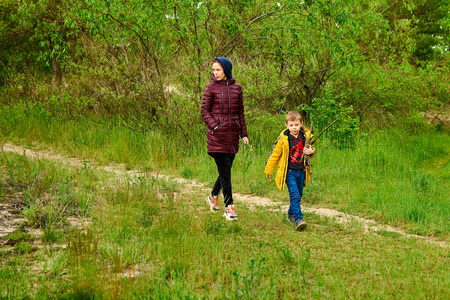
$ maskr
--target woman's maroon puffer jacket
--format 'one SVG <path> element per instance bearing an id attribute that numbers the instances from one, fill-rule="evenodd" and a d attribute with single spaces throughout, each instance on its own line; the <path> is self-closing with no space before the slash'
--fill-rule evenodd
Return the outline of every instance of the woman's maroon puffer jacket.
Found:
<path id="1" fill-rule="evenodd" d="M 212 80 L 206 87 L 204 92 L 201 110 L 202 117 L 208 128 L 207 137 L 207 147 L 208 153 L 237 153 L 239 149 L 239 137 L 247 137 L 247 130 L 245 120 L 243 100 L 242 89 L 240 85 L 236 83 L 234 78 L 227 80 L 217 81 L 213 75 Z M 214 130 L 217 125 L 219 127 Z"/>

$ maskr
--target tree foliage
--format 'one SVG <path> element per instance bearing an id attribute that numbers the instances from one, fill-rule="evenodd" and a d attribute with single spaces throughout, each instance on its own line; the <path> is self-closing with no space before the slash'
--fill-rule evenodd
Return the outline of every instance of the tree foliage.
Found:
<path id="1" fill-rule="evenodd" d="M 318 0 L 314 1 L 213 0 L 207 1 L 139 0 L 25 0 L 21 1 L 3 0 L 0 12 L 0 76 L 2 89 L 11 95 L 25 89 L 33 97 L 45 102 L 49 109 L 66 111 L 69 115 L 91 113 L 117 118 L 129 126 L 144 128 L 162 127 L 169 130 L 180 118 L 188 128 L 201 124 L 197 113 L 201 100 L 203 88 L 210 79 L 211 60 L 217 56 L 229 56 L 235 65 L 233 74 L 244 87 L 245 98 L 249 107 L 273 113 L 306 106 L 305 112 L 318 111 L 316 99 L 334 99 L 342 107 L 351 106 L 360 117 L 378 109 L 393 113 L 442 106 L 448 97 L 445 87 L 449 79 L 445 63 L 449 57 L 449 0 L 361 1 Z"/>
<path id="2" fill-rule="evenodd" d="M 26 74 L 29 70 L 28 65 L 33 65 L 37 58 L 33 51 L 36 45 L 30 41 L 33 33 L 31 30 L 22 29 L 18 21 L 14 16 L 17 15 L 18 8 L 17 1 L 9 0 L 5 0 L 0 6 L 0 85 L 6 85 L 14 82 L 16 77 L 16 73 Z"/>

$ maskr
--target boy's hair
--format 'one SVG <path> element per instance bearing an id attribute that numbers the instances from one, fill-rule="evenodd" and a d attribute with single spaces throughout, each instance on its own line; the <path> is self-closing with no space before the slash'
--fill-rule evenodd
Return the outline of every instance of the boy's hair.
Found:
<path id="1" fill-rule="evenodd" d="M 294 121 L 298 120 L 302 122 L 303 121 L 301 115 L 296 111 L 289 111 L 287 115 L 286 116 L 286 122 L 290 121 Z"/>

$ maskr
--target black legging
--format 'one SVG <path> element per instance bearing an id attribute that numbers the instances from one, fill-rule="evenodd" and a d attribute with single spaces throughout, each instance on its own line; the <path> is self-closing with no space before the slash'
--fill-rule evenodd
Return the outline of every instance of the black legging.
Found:
<path id="1" fill-rule="evenodd" d="M 214 196 L 218 196 L 223 188 L 224 201 L 225 205 L 226 206 L 233 204 L 232 190 L 231 181 L 231 168 L 236 154 L 220 153 L 209 153 L 209 155 L 213 157 L 217 166 L 219 175 L 215 183 L 211 193 Z"/>

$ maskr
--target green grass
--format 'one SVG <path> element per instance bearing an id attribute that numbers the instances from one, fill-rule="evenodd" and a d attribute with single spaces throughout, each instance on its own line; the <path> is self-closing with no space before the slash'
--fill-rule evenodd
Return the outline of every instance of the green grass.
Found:
<path id="1" fill-rule="evenodd" d="M 365 216 L 397 226 L 404 227 L 411 232 L 429 235 L 449 234 L 450 208 L 448 199 L 450 199 L 449 171 L 447 167 L 437 162 L 448 159 L 450 152 L 450 136 L 428 131 L 425 135 L 402 135 L 392 130 L 388 132 L 379 132 L 369 137 L 361 138 L 357 148 L 340 151 L 333 151 L 325 144 L 323 151 L 327 154 L 318 156 L 315 160 L 317 185 L 311 187 L 310 195 L 314 198 L 315 188 L 321 191 L 332 190 L 334 193 L 319 202 L 334 207 L 349 213 Z M 431 138 L 435 141 L 432 147 L 427 146 Z"/>
<path id="2" fill-rule="evenodd" d="M 28 234 L 18 232 L 6 238 L 14 238 L 22 242 L 13 250 L 3 249 L 0 253 L 0 296 L 6 298 L 111 299 L 172 298 L 195 299 L 199 298 L 264 299 L 271 298 L 294 299 L 301 298 L 324 299 L 372 298 L 387 299 L 445 298 L 450 288 L 448 254 L 441 246 L 420 239 L 401 236 L 385 232 L 365 233 L 363 226 L 357 223 L 338 224 L 333 219 L 310 214 L 305 215 L 309 225 L 306 231 L 295 232 L 282 213 L 262 208 L 251 210 L 244 203 L 238 206 L 239 221 L 226 222 L 220 213 L 211 213 L 202 200 L 204 195 L 197 191 L 182 193 L 182 186 L 175 182 L 147 177 L 134 177 L 124 176 L 115 180 L 115 174 L 92 170 L 88 172 L 81 167 L 75 168 L 55 162 L 29 160 L 5 153 L 2 163 L 5 174 L 12 171 L 6 161 L 19 161 L 14 166 L 15 172 L 22 174 L 8 184 L 16 185 L 30 177 L 53 178 L 53 182 L 41 190 L 42 194 L 52 193 L 54 185 L 61 187 L 60 182 L 74 177 L 73 187 L 67 183 L 60 188 L 68 193 L 92 179 L 90 172 L 98 172 L 98 180 L 90 183 L 96 191 L 95 203 L 87 214 L 88 226 L 79 230 L 64 223 L 53 223 L 52 232 L 39 238 L 31 238 Z M 49 201 L 49 206 L 58 206 L 55 201 Z M 47 227 L 42 223 L 40 227 L 45 233 Z M 57 234 L 58 238 L 52 239 L 50 234 Z"/>
<path id="3" fill-rule="evenodd" d="M 309 229 L 300 233 L 293 230 L 282 213 L 260 207 L 253 211 L 243 203 L 238 203 L 239 222 L 226 223 L 219 213 L 213 214 L 205 207 L 203 191 L 184 192 L 180 184 L 147 176 L 114 178 L 114 174 L 95 168 L 95 164 L 122 163 L 126 169 L 134 168 L 198 180 L 211 187 L 216 178 L 217 171 L 212 158 L 207 155 L 204 136 L 188 147 L 178 140 L 172 141 L 155 130 L 142 135 L 125 128 L 98 124 L 92 120 L 58 121 L 40 110 L 25 111 L 13 108 L 0 110 L 0 140 L 83 158 L 86 163 L 76 168 L 66 163 L 44 160 L 31 160 L 21 155 L 1 153 L 1 199 L 19 199 L 25 207 L 21 215 L 28 221 L 17 228 L 14 247 L 0 247 L 0 297 L 7 298 L 115 299 L 232 298 L 256 299 L 277 298 L 287 299 L 302 298 L 324 299 L 370 298 L 385 299 L 447 298 L 450 287 L 448 249 L 422 239 L 410 238 L 384 230 L 368 234 L 360 223 L 339 224 L 333 219 L 305 213 Z M 405 232 L 435 237 L 448 243 L 450 235 L 449 179 L 450 175 L 450 138 L 447 134 L 433 131 L 409 132 L 397 128 L 359 136 L 353 148 L 337 149 L 325 137 L 317 142 L 318 155 L 313 159 L 313 183 L 305 189 L 302 205 L 332 208 L 402 228 Z M 242 146 L 233 166 L 233 188 L 236 192 L 260 195 L 279 201 L 288 201 L 288 191 L 278 192 L 273 181 L 264 178 L 263 169 L 267 156 L 280 129 L 273 120 L 265 122 L 263 130 L 255 120 L 249 120 L 251 148 Z M 79 229 L 68 224 L 69 216 L 89 220 L 87 227 Z M 42 234 L 36 238 L 27 232 L 34 227 Z"/>
<path id="4" fill-rule="evenodd" d="M 306 188 L 303 200 L 306 205 L 324 206 L 341 210 L 345 212 L 374 219 L 390 225 L 401 227 L 411 233 L 438 236 L 447 240 L 450 232 L 450 207 L 447 202 L 450 197 L 450 138 L 448 134 L 427 129 L 412 132 L 399 127 L 383 131 L 376 131 L 360 136 L 352 148 L 337 149 L 325 136 L 316 143 L 318 154 L 313 160 L 313 183 Z M 218 173 L 212 158 L 206 154 L 206 136 L 191 139 L 188 146 L 179 139 L 171 140 L 157 131 L 148 131 L 145 136 L 126 127 L 111 126 L 104 120 L 100 123 L 94 120 L 62 121 L 51 118 L 39 105 L 25 110 L 19 106 L 14 109 L 10 108 L 1 110 L 0 131 L 3 139 L 43 149 L 51 148 L 66 155 L 86 158 L 88 162 L 93 159 L 102 164 L 113 162 L 124 163 L 127 169 L 136 168 L 181 176 L 190 179 L 197 179 L 212 187 Z M 264 178 L 263 169 L 273 142 L 282 128 L 282 121 L 275 118 L 263 118 L 258 114 L 248 116 L 251 148 L 242 146 L 233 166 L 233 183 L 234 191 L 264 196 L 288 202 L 288 192 L 278 192 L 273 181 Z M 85 192 L 84 204 L 92 193 Z"/>

